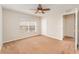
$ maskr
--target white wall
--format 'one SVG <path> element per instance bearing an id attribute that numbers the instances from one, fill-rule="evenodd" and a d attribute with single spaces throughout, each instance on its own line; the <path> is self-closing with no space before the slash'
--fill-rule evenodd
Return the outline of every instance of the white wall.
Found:
<path id="1" fill-rule="evenodd" d="M 3 39 L 4 42 L 11 41 L 18 39 L 25 38 L 30 36 L 39 35 L 41 32 L 41 28 L 40 30 L 41 24 L 41 22 L 40 17 L 38 17 L 31 15 L 21 13 L 14 11 L 4 9 L 3 12 L 3 14 L 4 18 L 3 16 L 4 24 L 4 41 Z M 22 20 L 25 21 L 35 21 L 37 24 L 37 31 L 35 32 L 31 32 L 21 31 L 19 25 Z"/>
<path id="2" fill-rule="evenodd" d="M 53 14 L 46 16 L 42 18 L 42 34 L 47 36 L 61 40 L 62 40 L 63 36 L 63 24 L 62 26 L 63 22 L 62 17 L 62 13 L 57 13 Z"/>
<path id="3" fill-rule="evenodd" d="M 65 15 L 64 18 L 64 36 L 66 36 L 73 37 L 74 39 L 75 34 L 74 36 L 75 32 L 75 18 L 74 14 L 69 14 L 71 15 Z"/>
<path id="4" fill-rule="evenodd" d="M 42 18 L 41 23 L 41 34 L 46 35 L 47 33 L 47 19 L 46 18 Z"/>
<path id="5" fill-rule="evenodd" d="M 2 9 L 0 5 L 0 48 L 1 50 L 2 42 L 2 38 L 3 40 L 2 33 L 3 33 L 2 30 Z"/>

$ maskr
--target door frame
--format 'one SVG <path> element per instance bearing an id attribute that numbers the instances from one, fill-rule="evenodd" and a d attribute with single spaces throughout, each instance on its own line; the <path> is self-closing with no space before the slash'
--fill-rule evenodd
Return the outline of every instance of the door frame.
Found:
<path id="1" fill-rule="evenodd" d="M 64 27 L 63 29 L 64 25 L 64 18 L 63 17 L 64 15 L 75 14 L 75 35 L 74 33 L 75 37 L 75 53 L 77 50 L 77 38 L 78 30 L 77 26 L 78 16 L 78 9 L 76 8 L 72 11 L 63 13 L 62 16 L 62 25 L 63 23 L 62 28 L 62 41 L 64 37 Z"/>

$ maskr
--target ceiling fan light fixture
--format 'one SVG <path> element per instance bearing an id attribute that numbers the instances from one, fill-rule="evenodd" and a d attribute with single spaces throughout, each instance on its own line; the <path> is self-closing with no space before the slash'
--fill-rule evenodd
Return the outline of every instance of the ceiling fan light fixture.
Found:
<path id="1" fill-rule="evenodd" d="M 34 10 L 36 10 L 35 14 L 39 13 L 40 14 L 45 14 L 47 10 L 48 11 L 51 9 L 49 8 L 43 8 L 41 4 L 39 4 L 37 8 Z"/>

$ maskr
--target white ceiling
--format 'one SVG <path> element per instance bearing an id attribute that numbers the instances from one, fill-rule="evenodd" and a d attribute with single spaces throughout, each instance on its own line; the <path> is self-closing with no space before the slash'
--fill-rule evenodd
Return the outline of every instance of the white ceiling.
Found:
<path id="1" fill-rule="evenodd" d="M 45 8 L 50 8 L 51 10 L 46 12 L 45 14 L 35 14 L 35 11 L 30 9 L 37 9 L 35 8 L 39 5 L 35 4 L 2 4 L 3 9 L 4 8 L 13 10 L 21 12 L 35 15 L 40 16 L 49 15 L 50 14 L 54 14 L 60 12 L 67 12 L 65 11 L 70 10 L 75 8 L 79 8 L 79 4 L 43 4 L 41 5 Z"/>

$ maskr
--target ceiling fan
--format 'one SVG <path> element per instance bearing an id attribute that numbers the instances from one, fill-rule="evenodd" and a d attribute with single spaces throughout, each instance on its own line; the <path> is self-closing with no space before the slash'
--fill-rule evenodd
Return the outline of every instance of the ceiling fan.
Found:
<path id="1" fill-rule="evenodd" d="M 36 10 L 35 14 L 40 13 L 44 14 L 46 12 L 44 11 L 49 11 L 51 9 L 49 8 L 43 8 L 41 4 L 39 4 L 37 8 L 33 10 Z"/>

